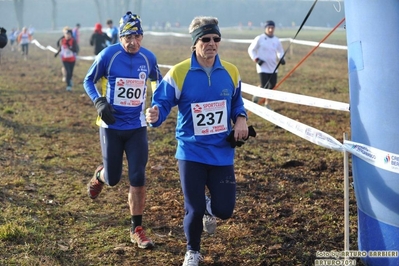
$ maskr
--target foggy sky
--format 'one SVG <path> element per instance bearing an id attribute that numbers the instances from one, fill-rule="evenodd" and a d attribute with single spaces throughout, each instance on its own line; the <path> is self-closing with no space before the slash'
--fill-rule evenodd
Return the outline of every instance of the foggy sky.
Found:
<path id="1" fill-rule="evenodd" d="M 314 1 L 294 0 L 143 0 L 140 13 L 133 10 L 133 0 L 131 0 L 129 10 L 140 15 L 145 26 L 169 22 L 173 25 L 177 22 L 186 29 L 193 18 L 200 15 L 213 16 L 218 17 L 221 28 L 241 25 L 246 26 L 250 20 L 255 27 L 267 20 L 274 20 L 278 26 L 289 26 L 293 23 L 298 26 L 304 19 Z M 93 27 L 98 21 L 104 25 L 107 19 L 112 19 L 117 27 L 120 17 L 127 11 L 121 4 L 122 0 L 99 0 L 103 7 L 101 11 L 101 22 L 95 5 L 94 0 L 57 0 L 57 14 L 56 25 L 57 29 L 61 29 L 65 26 L 73 27 L 78 22 L 84 27 Z M 25 0 L 23 27 L 31 25 L 37 30 L 50 30 L 52 26 L 51 12 L 52 8 L 51 0 Z M 307 26 L 334 27 L 344 16 L 344 5 L 342 1 L 319 1 L 316 5 L 306 24 Z M 10 29 L 18 26 L 13 1 L 7 0 L 0 0 L 0 26 Z"/>

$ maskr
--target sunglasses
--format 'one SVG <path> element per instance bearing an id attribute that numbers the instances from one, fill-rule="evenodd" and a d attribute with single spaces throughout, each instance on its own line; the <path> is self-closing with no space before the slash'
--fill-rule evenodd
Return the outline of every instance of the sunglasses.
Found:
<path id="1" fill-rule="evenodd" d="M 203 37 L 198 39 L 205 43 L 207 43 L 211 41 L 212 38 L 214 42 L 217 43 L 221 41 L 221 37 L 212 37 L 214 38 L 208 37 Z"/>

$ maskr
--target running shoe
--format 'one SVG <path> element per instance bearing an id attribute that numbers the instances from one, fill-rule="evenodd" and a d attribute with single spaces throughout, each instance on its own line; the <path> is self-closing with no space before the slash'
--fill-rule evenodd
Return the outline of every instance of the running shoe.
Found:
<path id="1" fill-rule="evenodd" d="M 203 220 L 203 227 L 204 231 L 210 234 L 214 234 L 216 230 L 217 225 L 217 221 L 215 215 L 214 217 L 211 211 L 211 200 L 209 197 L 205 196 L 206 206 L 205 215 L 204 213 Z"/>
<path id="2" fill-rule="evenodd" d="M 185 260 L 184 258 L 183 266 L 198 266 L 200 261 L 203 261 L 203 258 L 198 251 L 196 251 L 188 250 L 185 255 Z"/>
<path id="3" fill-rule="evenodd" d="M 138 247 L 144 249 L 146 249 L 154 247 L 154 243 L 150 239 L 146 237 L 144 229 L 143 230 L 142 226 L 137 226 L 134 231 L 134 233 L 132 229 L 130 230 L 130 234 L 131 242 L 133 243 L 137 243 Z"/>
<path id="4" fill-rule="evenodd" d="M 104 185 L 104 183 L 99 180 L 100 173 L 103 168 L 104 168 L 102 164 L 100 165 L 99 165 L 95 171 L 93 176 L 90 181 L 87 185 L 88 194 L 91 199 L 94 199 L 98 197 L 98 196 L 101 192 Z"/>

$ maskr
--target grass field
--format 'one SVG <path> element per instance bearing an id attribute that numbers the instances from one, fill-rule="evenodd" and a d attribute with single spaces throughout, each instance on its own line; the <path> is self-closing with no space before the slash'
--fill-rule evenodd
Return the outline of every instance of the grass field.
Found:
<path id="1" fill-rule="evenodd" d="M 147 169 L 148 196 L 144 217 L 144 225 L 157 246 L 152 250 L 141 250 L 129 242 L 130 217 L 127 202 L 128 187 L 125 167 L 122 182 L 115 187 L 105 189 L 96 201 L 87 197 L 86 186 L 101 158 L 97 127 L 95 126 L 96 110 L 84 91 L 81 83 L 91 62 L 80 60 L 75 68 L 73 92 L 67 93 L 61 78 L 61 61 L 50 52 L 30 46 L 30 57 L 25 62 L 17 51 L 12 53 L 9 46 L 1 51 L 0 78 L 0 230 L 0 265 L 182 265 L 185 249 L 185 240 L 182 223 L 184 213 L 182 194 L 174 155 L 175 147 L 174 131 L 175 123 L 175 110 L 161 128 L 149 128 L 150 157 Z M 236 151 L 237 203 L 233 217 L 226 221 L 218 221 L 218 232 L 213 236 L 203 235 L 202 243 L 203 265 L 314 265 L 317 251 L 344 250 L 343 157 L 341 153 L 320 147 L 296 136 L 251 113 L 248 124 L 255 126 L 258 135 Z M 280 86 L 278 90 L 343 102 L 349 102 L 346 51 L 319 48 Z M 276 112 L 326 132 L 341 142 L 344 131 L 350 136 L 349 113 L 273 101 L 272 106 Z M 142 43 L 157 55 L 159 64 L 172 65 L 190 56 L 190 39 L 171 37 L 158 37 L 147 35 Z M 222 42 L 219 51 L 222 58 L 236 64 L 245 83 L 257 85 L 258 77 L 247 53 L 248 45 Z M 283 78 L 313 47 L 293 45 L 293 52 L 286 56 L 287 64 L 279 69 L 279 79 Z M 351 189 L 350 202 L 350 250 L 357 250 L 357 222 L 356 203 Z M 254 30 L 246 32 L 222 31 L 223 38 L 252 38 L 260 32 Z M 44 45 L 54 46 L 61 34 L 38 34 L 34 37 Z M 327 32 L 303 31 L 297 39 L 320 41 Z M 345 31 L 338 31 L 327 39 L 327 43 L 346 45 Z M 87 45 L 90 32 L 82 32 L 81 55 L 92 55 L 92 47 Z M 294 37 L 295 31 L 275 31 L 279 37 Z"/>

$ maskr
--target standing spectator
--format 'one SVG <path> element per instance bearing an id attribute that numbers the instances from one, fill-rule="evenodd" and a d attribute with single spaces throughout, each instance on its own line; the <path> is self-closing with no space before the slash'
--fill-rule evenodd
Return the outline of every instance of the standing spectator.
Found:
<path id="1" fill-rule="evenodd" d="M 107 29 L 107 34 L 111 39 L 111 41 L 107 41 L 107 44 L 108 46 L 114 44 L 118 42 L 118 28 L 115 26 L 113 26 L 113 21 L 110 19 L 108 19 L 106 23 L 107 23 L 108 28 Z"/>
<path id="2" fill-rule="evenodd" d="M 8 38 L 6 33 L 6 29 L 2 27 L 0 27 L 0 48 L 4 48 L 7 44 L 8 42 Z"/>
<path id="3" fill-rule="evenodd" d="M 27 60 L 27 58 L 29 47 L 29 43 L 31 42 L 32 38 L 31 34 L 29 33 L 27 28 L 25 27 L 23 27 L 21 33 L 20 32 L 17 38 L 18 45 L 19 44 L 21 47 L 22 55 L 24 56 L 24 60 Z"/>
<path id="4" fill-rule="evenodd" d="M 63 68 L 65 72 L 65 81 L 67 85 L 66 89 L 67 91 L 71 91 L 73 86 L 72 79 L 76 58 L 76 53 L 77 45 L 76 41 L 72 36 L 72 30 L 68 28 L 64 28 L 64 36 L 61 37 L 57 42 L 58 51 L 55 55 L 60 54 L 63 65 Z"/>
<path id="5" fill-rule="evenodd" d="M 94 46 L 94 54 L 97 55 L 107 46 L 106 43 L 106 41 L 111 41 L 111 38 L 107 36 L 107 34 L 102 31 L 102 26 L 100 23 L 96 23 L 94 28 L 94 32 L 91 37 L 90 40 L 90 45 L 93 46 Z"/>
<path id="6" fill-rule="evenodd" d="M 29 34 L 32 36 L 33 36 L 35 32 L 35 29 L 31 24 L 28 29 Z"/>
<path id="7" fill-rule="evenodd" d="M 80 45 L 80 27 L 81 27 L 80 23 L 77 23 L 75 27 L 73 28 L 72 33 L 72 37 L 75 39 L 76 43 L 76 47 L 77 47 L 76 51 L 76 55 L 78 55 L 80 50 L 79 43 Z"/>
<path id="8" fill-rule="evenodd" d="M 11 50 L 12 51 L 13 51 L 15 50 L 15 46 L 17 38 L 17 30 L 14 28 L 13 27 L 10 33 L 8 38 L 10 42 Z"/>
<path id="9" fill-rule="evenodd" d="M 264 33 L 255 37 L 248 48 L 248 53 L 250 57 L 256 64 L 256 70 L 259 75 L 260 79 L 260 87 L 266 89 L 273 89 L 277 82 L 277 68 L 278 60 L 281 60 L 281 64 L 284 65 L 285 63 L 283 56 L 284 52 L 282 45 L 278 37 L 274 36 L 275 24 L 273 21 L 269 20 L 270 21 L 266 21 Z M 264 99 L 264 104 L 266 108 L 271 109 L 268 99 Z M 260 98 L 254 96 L 252 99 L 253 102 L 258 103 Z"/>
<path id="10" fill-rule="evenodd" d="M 160 126 L 170 113 L 172 107 L 178 106 L 176 132 L 177 146 L 176 157 L 178 161 L 180 180 L 184 197 L 184 203 L 185 213 L 183 225 L 187 243 L 187 251 L 185 255 L 183 266 L 196 266 L 202 258 L 200 251 L 201 234 L 203 230 L 211 234 L 215 233 L 216 225 L 216 217 L 225 220 L 232 216 L 235 204 L 236 192 L 236 182 L 234 170 L 234 159 L 235 151 L 226 140 L 231 133 L 235 140 L 247 139 L 248 135 L 247 117 L 241 93 L 241 82 L 239 73 L 236 66 L 219 58 L 218 50 L 221 39 L 221 35 L 218 25 L 218 19 L 213 17 L 195 17 L 188 28 L 192 38 L 191 57 L 171 68 L 154 92 L 151 108 L 146 110 L 146 118 L 150 125 L 156 127 Z M 205 194 L 206 186 L 209 190 L 210 198 Z M 234 134 L 231 128 L 234 122 Z"/>
<path id="11" fill-rule="evenodd" d="M 129 188 L 128 201 L 130 209 L 131 221 L 130 237 L 132 242 L 137 244 L 139 248 L 150 248 L 154 246 L 153 242 L 146 236 L 142 224 L 143 213 L 145 205 L 146 190 L 145 183 L 145 170 L 148 158 L 147 126 L 144 113 L 145 108 L 148 78 L 155 87 L 162 79 L 155 55 L 147 49 L 140 45 L 143 38 L 143 32 L 140 16 L 127 12 L 120 20 L 119 34 L 120 34 L 119 44 L 111 45 L 99 53 L 84 79 L 84 89 L 94 103 L 99 115 L 97 121 L 99 131 L 103 162 L 95 171 L 93 177 L 87 185 L 89 197 L 93 199 L 97 198 L 105 184 L 115 186 L 120 182 L 121 178 L 124 154 L 126 154 L 128 168 Z M 98 91 L 95 85 L 101 78 L 102 82 L 102 90 Z"/>

